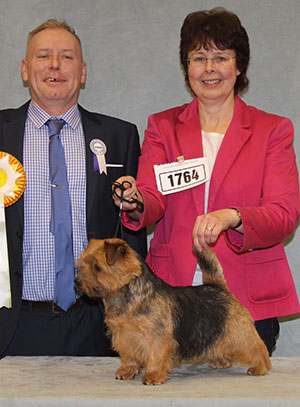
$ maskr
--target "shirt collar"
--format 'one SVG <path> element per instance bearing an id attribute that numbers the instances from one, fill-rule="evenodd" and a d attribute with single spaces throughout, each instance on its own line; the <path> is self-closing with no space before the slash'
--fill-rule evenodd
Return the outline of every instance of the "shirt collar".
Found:
<path id="1" fill-rule="evenodd" d="M 37 128 L 41 128 L 50 118 L 54 117 L 50 115 L 39 106 L 32 100 L 31 101 L 28 108 L 27 116 L 33 123 Z M 64 113 L 60 116 L 56 117 L 61 118 L 73 129 L 76 128 L 80 122 L 81 118 L 77 103 L 74 105 Z"/>

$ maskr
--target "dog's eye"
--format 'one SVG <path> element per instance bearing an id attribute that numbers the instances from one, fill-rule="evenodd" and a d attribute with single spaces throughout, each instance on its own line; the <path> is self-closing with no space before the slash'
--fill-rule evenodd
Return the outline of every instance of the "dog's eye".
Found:
<path id="1" fill-rule="evenodd" d="M 101 268 L 95 263 L 93 266 L 94 271 L 98 273 L 99 272 L 101 272 Z"/>

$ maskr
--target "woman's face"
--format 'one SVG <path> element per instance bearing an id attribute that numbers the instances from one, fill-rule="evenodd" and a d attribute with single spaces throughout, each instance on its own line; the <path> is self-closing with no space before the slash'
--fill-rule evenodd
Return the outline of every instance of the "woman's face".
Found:
<path id="1" fill-rule="evenodd" d="M 218 103 L 222 103 L 234 97 L 234 87 L 237 77 L 240 73 L 236 66 L 236 55 L 234 50 L 230 49 L 221 50 L 213 46 L 207 50 L 200 48 L 189 53 L 188 56 L 189 61 L 188 68 L 188 76 L 190 85 L 198 100 L 204 103 L 209 103 L 213 102 Z"/>

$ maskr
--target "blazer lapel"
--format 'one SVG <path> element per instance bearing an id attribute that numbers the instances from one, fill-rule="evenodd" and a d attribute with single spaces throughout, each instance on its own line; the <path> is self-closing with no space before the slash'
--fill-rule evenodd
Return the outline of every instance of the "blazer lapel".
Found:
<path id="1" fill-rule="evenodd" d="M 249 113 L 246 105 L 237 95 L 235 98 L 235 109 L 232 121 L 225 135 L 215 162 L 213 172 L 211 175 L 208 208 L 208 212 L 212 208 L 219 190 L 222 186 L 223 181 L 234 162 L 240 151 L 251 135 Z M 178 116 L 178 123 L 176 126 L 176 135 L 181 155 L 185 155 L 185 159 L 203 157 L 203 150 L 200 121 L 198 111 L 197 99 L 196 98 L 190 103 L 184 109 Z M 204 203 L 205 185 L 203 184 L 198 187 L 191 189 L 192 197 L 198 214 L 204 213 Z"/>
<path id="2" fill-rule="evenodd" d="M 201 132 L 200 121 L 198 111 L 197 99 L 195 98 L 191 103 L 187 105 L 185 109 L 178 115 L 178 121 L 175 132 L 180 150 L 185 159 L 189 159 L 194 158 L 203 157 L 203 152 Z"/>
<path id="3" fill-rule="evenodd" d="M 240 151 L 251 136 L 249 115 L 247 109 L 247 105 L 237 97 L 235 99 L 235 110 L 233 118 L 229 127 L 225 135 L 216 159 L 210 183 L 208 211 L 212 210 L 217 194 L 222 185 L 223 181 L 227 175 L 228 172 L 234 163 Z"/>
<path id="4" fill-rule="evenodd" d="M 200 121 L 198 111 L 198 105 L 196 97 L 178 116 L 178 123 L 175 131 L 179 147 L 179 150 L 186 160 L 187 159 L 198 158 L 203 157 L 203 150 Z M 202 214 L 204 211 L 204 202 L 205 184 L 201 184 L 200 186 L 191 189 L 192 198 L 193 200 L 198 214 Z"/>

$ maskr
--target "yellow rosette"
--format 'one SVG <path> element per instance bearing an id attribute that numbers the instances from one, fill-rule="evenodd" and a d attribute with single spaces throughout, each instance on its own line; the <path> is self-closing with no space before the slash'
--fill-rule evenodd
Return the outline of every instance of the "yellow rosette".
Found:
<path id="1" fill-rule="evenodd" d="M 26 183 L 26 178 L 24 169 L 19 161 L 14 157 L 6 152 L 0 151 L 0 308 L 3 307 L 12 308 L 9 270 L 9 266 L 6 234 L 5 213 L 4 208 L 13 204 L 20 198 L 24 191 Z"/>

